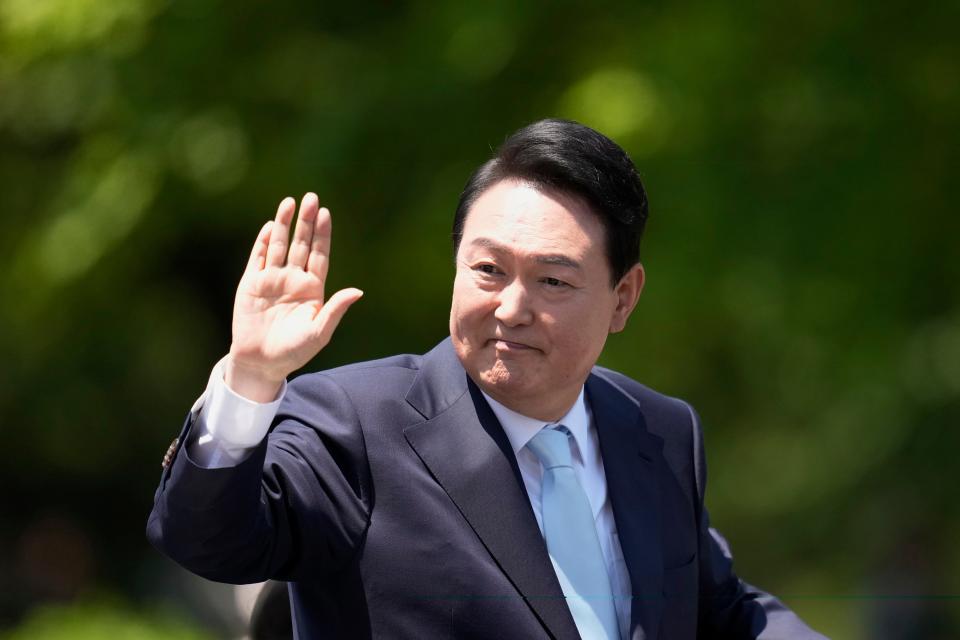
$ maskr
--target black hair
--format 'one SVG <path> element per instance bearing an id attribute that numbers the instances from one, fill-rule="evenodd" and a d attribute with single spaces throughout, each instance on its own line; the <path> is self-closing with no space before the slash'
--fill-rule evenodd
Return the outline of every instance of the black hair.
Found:
<path id="1" fill-rule="evenodd" d="M 614 287 L 639 260 L 639 247 L 648 214 L 647 196 L 633 162 L 622 148 L 604 135 L 582 124 L 563 119 L 544 119 L 531 124 L 510 135 L 492 157 L 472 174 L 461 193 L 453 223 L 453 241 L 454 255 L 458 250 L 466 217 L 471 207 L 484 191 L 505 179 L 517 179 L 547 191 L 554 191 L 582 199 L 597 216 L 605 229 L 606 252 Z"/>

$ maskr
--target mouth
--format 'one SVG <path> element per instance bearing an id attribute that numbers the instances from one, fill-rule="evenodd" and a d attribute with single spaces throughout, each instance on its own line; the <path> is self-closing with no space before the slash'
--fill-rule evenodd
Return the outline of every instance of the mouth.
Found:
<path id="1" fill-rule="evenodd" d="M 507 340 L 500 338 L 494 338 L 489 341 L 495 349 L 499 351 L 508 352 L 535 351 L 535 347 L 523 343 Z"/>

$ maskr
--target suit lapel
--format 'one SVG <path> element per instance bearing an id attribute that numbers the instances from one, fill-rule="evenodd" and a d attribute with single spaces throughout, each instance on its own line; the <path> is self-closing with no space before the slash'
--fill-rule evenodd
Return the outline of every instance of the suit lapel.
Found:
<path id="1" fill-rule="evenodd" d="M 505 433 L 476 386 L 470 381 L 447 340 L 425 356 L 422 370 L 406 399 L 427 420 L 403 430 L 407 441 L 452 500 L 500 567 L 551 635 L 556 638 L 573 639 L 579 636 L 557 580 L 520 476 L 515 457 Z"/>
<path id="2" fill-rule="evenodd" d="M 663 606 L 663 578 L 660 500 L 660 482 L 657 469 L 662 458 L 662 439 L 647 432 L 644 418 L 637 403 L 608 381 L 593 373 L 586 383 L 587 395 L 598 434 L 610 501 L 612 505 L 619 539 L 632 586 L 631 629 L 642 628 L 646 640 L 656 639 Z"/>

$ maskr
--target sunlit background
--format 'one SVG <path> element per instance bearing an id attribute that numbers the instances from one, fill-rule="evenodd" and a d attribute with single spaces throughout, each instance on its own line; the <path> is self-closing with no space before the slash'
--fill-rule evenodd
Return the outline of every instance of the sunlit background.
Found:
<path id="1" fill-rule="evenodd" d="M 165 450 L 217 359 L 228 349 L 232 296 L 253 237 L 283 196 L 315 190 L 335 216 L 332 286 L 358 285 L 367 292 L 309 370 L 402 352 L 423 352 L 445 336 L 452 273 L 448 228 L 457 197 L 468 175 L 508 133 L 533 120 L 553 115 L 581 120 L 618 140 L 636 161 L 651 197 L 651 217 L 642 252 L 649 283 L 627 332 L 610 340 L 602 362 L 696 405 L 705 423 L 710 469 L 708 507 L 735 550 L 742 577 L 776 594 L 818 629 L 835 638 L 892 640 L 960 637 L 960 499 L 957 476 L 960 429 L 960 226 L 956 187 L 960 155 L 960 7 L 957 3 L 463 2 L 246 2 L 131 0 L 0 0 L 0 305 L 0 496 L 0 637 L 9 640 L 239 637 L 231 591 L 189 576 L 149 547 L 143 533 Z"/>

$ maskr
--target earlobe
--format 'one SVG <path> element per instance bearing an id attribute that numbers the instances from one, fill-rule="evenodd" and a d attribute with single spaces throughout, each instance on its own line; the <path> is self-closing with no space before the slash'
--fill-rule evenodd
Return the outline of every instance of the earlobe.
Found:
<path id="1" fill-rule="evenodd" d="M 610 325 L 610 333 L 618 333 L 624 329 L 629 317 L 636 305 L 645 283 L 645 272 L 642 264 L 638 263 L 627 272 L 616 286 L 615 291 L 617 302 Z"/>

